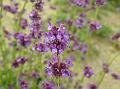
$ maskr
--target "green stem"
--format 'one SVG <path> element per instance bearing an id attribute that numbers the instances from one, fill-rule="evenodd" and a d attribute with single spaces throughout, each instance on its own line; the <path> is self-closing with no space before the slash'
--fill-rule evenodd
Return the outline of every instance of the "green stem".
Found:
<path id="1" fill-rule="evenodd" d="M 98 82 L 97 86 L 99 87 L 101 84 L 104 78 L 106 73 L 105 74 L 102 70 L 101 74 L 100 78 L 101 77 L 99 81 Z M 113 57 L 108 65 L 111 66 L 112 64 L 120 54 L 119 52 L 117 55 Z"/>
<path id="2" fill-rule="evenodd" d="M 60 89 L 60 75 L 58 78 L 58 89 Z"/>
<path id="3" fill-rule="evenodd" d="M 99 7 L 97 7 L 95 13 L 95 19 L 97 19 L 99 10 Z"/>

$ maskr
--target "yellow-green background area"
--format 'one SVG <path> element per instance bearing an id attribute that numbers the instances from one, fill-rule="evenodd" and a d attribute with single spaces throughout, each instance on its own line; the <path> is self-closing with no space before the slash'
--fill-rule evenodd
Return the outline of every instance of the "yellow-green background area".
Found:
<path id="1" fill-rule="evenodd" d="M 78 73 L 78 76 L 74 78 L 73 79 L 72 84 L 70 83 L 67 89 L 74 89 L 73 86 L 77 80 L 80 80 L 82 76 L 82 72 L 83 66 L 86 62 L 94 69 L 94 73 L 96 73 L 89 79 L 85 78 L 83 83 L 84 87 L 83 89 L 88 89 L 88 85 L 89 83 L 93 83 L 100 79 L 100 73 L 102 70 L 102 64 L 105 63 L 109 63 L 118 53 L 119 55 L 120 47 L 116 48 L 113 44 L 110 39 L 111 39 L 112 35 L 110 36 L 101 38 L 99 37 L 91 37 L 92 41 L 92 43 L 97 50 L 99 51 L 99 55 L 94 55 L 94 51 L 93 54 L 91 57 L 87 57 L 86 61 L 81 61 L 80 57 L 79 52 L 75 52 L 74 55 L 75 55 L 77 59 L 75 63 L 73 68 L 71 68 L 73 71 Z M 11 82 L 15 84 L 16 85 L 15 87 L 19 89 L 17 86 L 17 81 L 15 77 L 19 75 L 19 73 L 27 71 L 28 74 L 32 72 L 31 71 L 35 69 L 39 70 L 40 65 L 39 64 L 39 60 L 30 61 L 24 65 L 19 68 L 15 70 L 14 71 L 11 67 L 11 64 L 16 56 L 19 55 L 24 55 L 26 51 L 24 53 L 24 49 L 22 52 L 17 52 L 13 49 L 8 46 L 8 44 L 10 41 L 4 38 L 4 34 L 2 34 L 0 38 L 0 89 L 7 89 L 7 84 L 11 83 Z M 120 12 L 117 12 L 116 7 L 111 4 L 108 3 L 106 7 L 100 8 L 99 13 L 97 14 L 99 14 L 101 18 L 98 20 L 102 23 L 108 26 L 113 31 L 112 34 L 116 33 L 116 32 L 120 31 Z M 110 74 L 106 74 L 99 88 L 100 89 L 120 89 L 120 81 L 114 80 L 111 76 Z M 16 26 L 13 20 L 14 15 L 11 14 L 4 11 L 2 12 L 3 16 L 4 16 L 2 20 L 2 26 L 4 26 L 6 27 L 4 28 L 10 32 L 18 31 L 14 28 L 16 28 Z M 42 14 L 41 12 L 42 20 L 45 21 L 46 21 L 49 16 L 54 17 L 55 20 L 56 18 L 55 16 L 61 14 L 56 11 L 49 8 L 50 5 L 55 5 L 53 4 L 55 0 L 51 0 L 51 2 L 45 1 L 45 2 Z M 110 67 L 110 71 L 113 72 L 120 74 L 120 56 L 117 56 L 115 60 Z M 33 4 L 29 3 L 26 6 L 27 11 L 26 12 L 23 16 L 24 18 L 28 18 L 29 21 L 29 14 L 32 9 Z M 29 54 L 29 52 L 27 52 L 26 55 L 32 59 L 39 59 L 39 55 Z M 20 6 L 19 10 L 21 10 L 24 4 L 25 3 L 21 0 L 17 0 L 15 1 L 19 2 Z M 3 3 L 6 4 L 13 4 L 9 1 L 11 0 L 4 0 Z M 89 18 L 94 21 L 94 17 L 90 14 L 92 13 L 88 13 Z M 42 58 L 44 60 L 48 58 L 44 54 Z M 119 44 L 120 41 L 118 39 L 115 43 Z M 3 29 L 1 26 L 0 29 L 1 34 Z M 35 84 L 34 83 L 34 79 L 32 83 L 31 81 L 31 85 Z M 29 28 L 27 28 L 26 32 L 27 32 Z M 49 56 L 49 53 L 45 54 Z M 33 55 L 33 58 L 31 58 L 31 55 Z M 49 80 L 50 80 L 50 78 L 46 78 Z M 63 55 L 66 56 L 66 53 Z M 66 82 L 67 81 L 69 83 L 66 78 Z M 32 88 L 30 89 L 34 89 L 36 88 Z M 71 14 L 72 12 L 68 13 Z M 45 31 L 47 29 L 46 27 Z M 60 0 L 63 1 L 65 0 Z M 13 55 L 16 54 L 15 56 Z"/>

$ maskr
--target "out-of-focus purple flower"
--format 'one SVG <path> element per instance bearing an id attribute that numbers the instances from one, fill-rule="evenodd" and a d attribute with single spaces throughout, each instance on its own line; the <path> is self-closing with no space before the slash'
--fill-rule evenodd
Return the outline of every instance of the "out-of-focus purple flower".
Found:
<path id="1" fill-rule="evenodd" d="M 81 14 L 79 18 L 74 22 L 76 23 L 74 23 L 76 27 L 81 29 L 82 28 L 84 27 L 86 23 L 86 19 L 84 15 L 85 14 Z"/>
<path id="2" fill-rule="evenodd" d="M 14 37 L 17 41 L 18 44 L 25 47 L 29 46 L 31 42 L 31 40 L 29 36 L 25 34 L 20 33 L 16 33 L 15 32 Z"/>
<path id="3" fill-rule="evenodd" d="M 26 29 L 27 25 L 28 27 L 27 19 L 22 19 L 20 25 L 22 28 L 22 29 Z"/>
<path id="4" fill-rule="evenodd" d="M 72 50 L 76 50 L 80 49 L 80 43 L 77 39 L 75 35 L 73 38 L 73 46 Z"/>
<path id="5" fill-rule="evenodd" d="M 95 3 L 95 5 L 104 5 L 105 4 L 105 0 L 96 0 Z"/>
<path id="6" fill-rule="evenodd" d="M 89 4 L 90 0 L 72 0 L 72 2 L 78 6 L 83 7 L 84 7 Z"/>
<path id="7" fill-rule="evenodd" d="M 39 52 L 47 52 L 48 51 L 48 47 L 44 44 L 42 43 L 38 43 L 40 44 L 35 44 L 32 48 L 32 50 L 35 50 Z"/>
<path id="8" fill-rule="evenodd" d="M 88 78 L 90 78 L 94 73 L 94 72 L 90 66 L 85 66 L 84 70 L 83 71 L 84 76 Z"/>
<path id="9" fill-rule="evenodd" d="M 120 75 L 116 74 L 117 73 L 112 73 L 111 76 L 116 80 L 120 80 Z"/>
<path id="10" fill-rule="evenodd" d="M 46 81 L 42 84 L 43 88 L 44 89 L 57 89 L 53 81 Z"/>
<path id="11" fill-rule="evenodd" d="M 112 36 L 112 40 L 116 40 L 119 39 L 120 35 L 120 32 L 117 32 L 116 34 Z"/>
<path id="12" fill-rule="evenodd" d="M 16 68 L 21 64 L 23 64 L 28 60 L 26 58 L 22 57 L 17 57 L 13 63 L 12 64 L 13 67 Z"/>
<path id="13" fill-rule="evenodd" d="M 36 79 L 39 78 L 39 73 L 37 71 L 33 71 L 31 75 L 32 77 Z"/>
<path id="14" fill-rule="evenodd" d="M 67 19 L 64 21 L 68 24 L 66 25 L 72 26 L 73 25 L 73 21 L 71 19 Z"/>
<path id="15" fill-rule="evenodd" d="M 34 38 L 40 38 L 41 36 L 41 30 L 40 32 L 41 24 L 41 19 L 39 15 L 38 11 L 37 11 L 34 9 L 33 9 L 29 16 L 32 22 L 30 26 L 30 35 Z"/>
<path id="16" fill-rule="evenodd" d="M 75 57 L 72 55 L 71 55 L 64 60 L 67 65 L 69 66 L 73 66 L 73 61 L 75 61 Z"/>
<path id="17" fill-rule="evenodd" d="M 11 83 L 8 87 L 8 89 L 14 89 L 13 85 Z"/>
<path id="18" fill-rule="evenodd" d="M 97 89 L 97 85 L 95 84 L 90 84 L 89 87 L 89 89 Z"/>
<path id="19" fill-rule="evenodd" d="M 110 72 L 109 71 L 109 65 L 107 64 L 103 64 L 103 71 L 106 73 Z"/>
<path id="20" fill-rule="evenodd" d="M 53 61 L 51 61 L 48 63 L 48 67 L 45 69 L 45 73 L 46 72 L 48 76 L 53 76 L 57 77 L 62 76 L 63 77 L 67 77 L 71 75 L 71 71 L 68 69 L 70 65 L 62 61 L 61 60 L 59 64 L 56 58 L 53 58 Z"/>
<path id="21" fill-rule="evenodd" d="M 4 30 L 5 37 L 8 39 L 10 39 L 12 36 L 12 34 L 6 30 Z"/>
<path id="22" fill-rule="evenodd" d="M 9 12 L 14 14 L 17 13 L 18 9 L 18 3 L 15 3 L 14 6 L 6 5 L 3 6 L 3 9 Z"/>
<path id="23" fill-rule="evenodd" d="M 43 4 L 42 0 L 41 0 L 35 3 L 35 9 L 40 10 L 44 9 L 43 8 L 44 2 Z"/>
<path id="24" fill-rule="evenodd" d="M 48 26 L 49 32 L 46 32 L 45 35 L 45 42 L 48 47 L 49 49 L 50 47 L 51 52 L 54 54 L 62 54 L 64 52 L 65 48 L 67 48 L 70 41 L 69 40 L 70 35 L 68 34 L 67 33 L 65 28 L 63 24 L 62 23 L 58 29 L 56 26 L 52 26 L 49 22 Z"/>
<path id="25" fill-rule="evenodd" d="M 98 22 L 94 21 L 90 21 L 89 25 L 90 23 L 90 29 L 89 27 L 90 31 L 98 30 L 102 28 L 102 25 Z"/>
<path id="26" fill-rule="evenodd" d="M 87 48 L 88 48 L 86 44 L 82 44 L 80 47 L 80 51 L 84 54 L 87 52 Z"/>
<path id="27" fill-rule="evenodd" d="M 28 86 L 27 82 L 24 80 L 19 80 L 20 89 L 29 89 Z"/>

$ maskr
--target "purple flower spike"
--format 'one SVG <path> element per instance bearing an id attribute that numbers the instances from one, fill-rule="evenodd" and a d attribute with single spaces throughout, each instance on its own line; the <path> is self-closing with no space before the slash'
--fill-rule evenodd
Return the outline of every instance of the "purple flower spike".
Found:
<path id="1" fill-rule="evenodd" d="M 58 29 L 56 26 L 52 26 L 50 22 L 48 25 L 48 28 L 49 32 L 46 32 L 45 35 L 45 42 L 48 47 L 49 49 L 50 47 L 51 52 L 54 54 L 62 54 L 64 51 L 66 47 L 67 49 L 67 46 L 69 42 L 69 36 L 70 38 L 69 34 L 67 34 L 65 30 L 66 30 L 63 24 L 62 23 Z"/>
<path id="2" fill-rule="evenodd" d="M 51 63 L 49 60 L 48 66 L 45 70 L 45 71 L 48 76 L 52 76 L 59 77 L 59 76 L 66 77 L 70 76 L 71 74 L 70 70 L 69 69 L 68 70 L 69 66 L 67 63 L 60 61 L 60 63 L 58 63 L 58 62 L 53 60 Z M 54 58 L 53 57 L 53 59 L 54 59 Z"/>
<path id="3" fill-rule="evenodd" d="M 32 22 L 30 26 L 30 35 L 34 38 L 40 38 L 42 34 L 40 30 L 41 26 L 41 19 L 38 12 L 37 12 L 34 8 L 29 16 Z"/>
<path id="4" fill-rule="evenodd" d="M 87 66 L 84 68 L 84 69 L 83 73 L 85 77 L 90 78 L 94 73 L 91 67 Z"/>

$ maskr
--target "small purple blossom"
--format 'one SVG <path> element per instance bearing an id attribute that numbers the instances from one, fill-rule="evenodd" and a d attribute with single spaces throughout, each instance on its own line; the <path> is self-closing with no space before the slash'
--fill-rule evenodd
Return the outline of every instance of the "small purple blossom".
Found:
<path id="1" fill-rule="evenodd" d="M 95 3 L 95 5 L 104 5 L 106 0 L 96 0 Z"/>
<path id="2" fill-rule="evenodd" d="M 97 85 L 95 84 L 90 84 L 89 87 L 89 89 L 97 89 Z"/>
<path id="3" fill-rule="evenodd" d="M 37 71 L 33 71 L 31 75 L 32 77 L 36 79 L 39 78 L 39 73 Z"/>
<path id="4" fill-rule="evenodd" d="M 119 75 L 116 73 L 112 73 L 111 76 L 116 80 L 120 80 L 120 75 Z"/>
<path id="5" fill-rule="evenodd" d="M 89 0 L 72 0 L 72 2 L 78 6 L 83 7 L 84 7 L 89 4 Z"/>
<path id="6" fill-rule="evenodd" d="M 74 22 L 76 23 L 74 23 L 77 28 L 81 28 L 80 29 L 84 27 L 86 23 L 86 19 L 84 15 L 82 13 L 79 18 Z"/>
<path id="7" fill-rule="evenodd" d="M 3 9 L 13 14 L 16 14 L 18 10 L 18 3 L 15 3 L 14 6 L 6 5 L 3 6 Z"/>
<path id="8" fill-rule="evenodd" d="M 28 27 L 27 19 L 22 19 L 20 25 L 22 29 L 26 29 L 27 25 Z"/>
<path id="9" fill-rule="evenodd" d="M 16 33 L 15 32 L 14 37 L 17 41 L 18 45 L 26 47 L 30 45 L 31 41 L 30 37 L 29 36 L 29 35 L 24 34 L 20 33 Z"/>
<path id="10" fill-rule="evenodd" d="M 20 64 L 26 64 L 24 63 L 28 60 L 26 58 L 22 57 L 17 57 L 13 63 L 12 64 L 13 67 L 15 68 L 19 67 Z"/>
<path id="11" fill-rule="evenodd" d="M 89 66 L 85 66 L 84 70 L 83 71 L 84 76 L 88 78 L 90 78 L 94 73 L 91 67 Z"/>
<path id="12" fill-rule="evenodd" d="M 90 21 L 89 25 L 90 23 L 90 29 L 89 27 L 90 31 L 98 30 L 102 28 L 102 25 L 98 22 L 94 21 Z"/>
<path id="13" fill-rule="evenodd" d="M 42 43 L 37 44 L 33 45 L 32 50 L 35 50 L 39 52 L 47 52 L 48 51 L 48 47 L 44 44 Z"/>
<path id="14" fill-rule="evenodd" d="M 109 71 L 109 65 L 107 64 L 103 64 L 103 71 L 106 73 L 110 72 Z"/>
<path id="15" fill-rule="evenodd" d="M 112 36 L 112 40 L 116 40 L 119 39 L 120 35 L 120 32 L 118 32 Z"/>
<path id="16" fill-rule="evenodd" d="M 53 81 L 46 81 L 42 84 L 43 88 L 44 89 L 56 89 L 56 87 Z"/>
<path id="17" fill-rule="evenodd" d="M 19 80 L 20 89 L 29 89 L 28 86 L 27 82 L 24 80 Z"/>
<path id="18" fill-rule="evenodd" d="M 35 9 L 40 10 L 44 9 L 43 8 L 44 2 L 43 4 L 42 0 L 41 0 L 35 3 Z"/>

